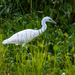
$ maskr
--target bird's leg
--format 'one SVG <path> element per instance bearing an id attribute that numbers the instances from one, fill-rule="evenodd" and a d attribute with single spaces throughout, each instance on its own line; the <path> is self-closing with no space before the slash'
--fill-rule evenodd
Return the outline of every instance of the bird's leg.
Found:
<path id="1" fill-rule="evenodd" d="M 25 44 L 24 42 L 22 45 L 22 48 Z"/>

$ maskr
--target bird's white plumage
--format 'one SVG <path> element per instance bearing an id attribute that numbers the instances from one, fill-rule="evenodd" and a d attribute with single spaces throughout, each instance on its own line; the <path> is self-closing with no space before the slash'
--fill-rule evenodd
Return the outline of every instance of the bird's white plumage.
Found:
<path id="1" fill-rule="evenodd" d="M 47 29 L 46 21 L 47 22 L 51 22 L 56 24 L 56 22 L 55 22 L 49 17 L 44 17 L 41 22 L 42 26 L 42 28 L 38 30 L 34 30 L 30 29 L 23 30 L 19 32 L 16 33 L 9 38 L 3 41 L 2 44 L 18 44 L 23 46 L 27 43 L 29 42 L 43 32 Z"/>

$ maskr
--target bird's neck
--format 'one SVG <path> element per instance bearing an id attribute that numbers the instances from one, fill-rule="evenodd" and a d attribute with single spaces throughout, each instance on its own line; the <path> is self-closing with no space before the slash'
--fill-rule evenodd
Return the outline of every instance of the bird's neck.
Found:
<path id="1" fill-rule="evenodd" d="M 39 31 L 40 34 L 46 30 L 47 28 L 46 22 L 42 20 L 41 22 L 42 26 L 41 30 L 40 28 Z"/>

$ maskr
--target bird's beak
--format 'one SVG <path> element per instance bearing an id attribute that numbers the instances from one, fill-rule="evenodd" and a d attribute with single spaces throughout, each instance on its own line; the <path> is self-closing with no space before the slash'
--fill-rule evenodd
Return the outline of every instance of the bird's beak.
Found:
<path id="1" fill-rule="evenodd" d="M 57 24 L 55 21 L 51 20 L 51 23 Z"/>

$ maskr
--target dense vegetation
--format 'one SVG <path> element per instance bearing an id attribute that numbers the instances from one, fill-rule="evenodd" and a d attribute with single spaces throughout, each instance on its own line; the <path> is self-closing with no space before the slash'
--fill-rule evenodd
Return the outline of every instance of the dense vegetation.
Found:
<path id="1" fill-rule="evenodd" d="M 0 3 L 0 75 L 60 75 L 64 73 L 67 75 L 75 75 L 75 0 L 1 0 Z M 15 33 L 22 30 L 27 29 L 33 29 L 35 30 L 41 28 L 41 19 L 46 16 L 48 16 L 50 17 L 55 21 L 59 24 L 58 25 L 50 24 L 52 23 L 47 23 L 48 28 L 46 31 L 22 48 L 22 46 L 18 45 L 2 45 L 2 42 L 3 40 L 8 38 Z"/>

